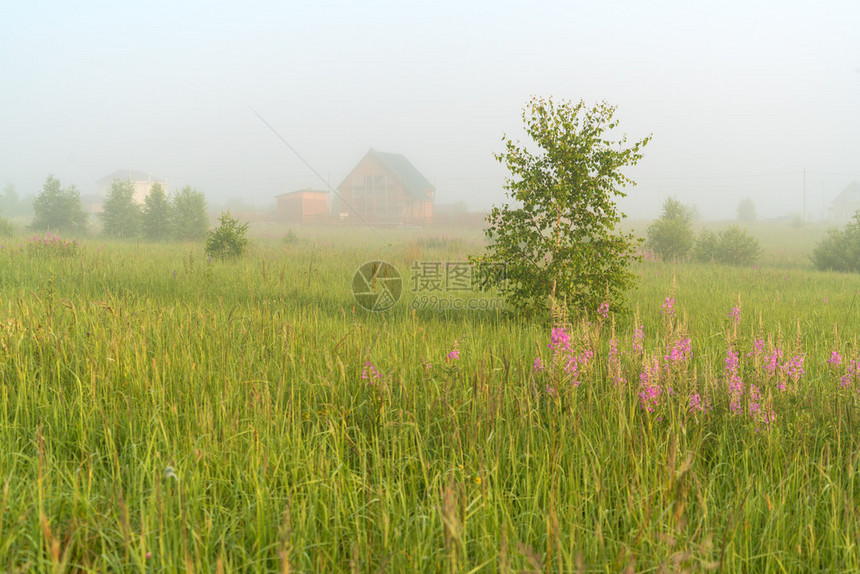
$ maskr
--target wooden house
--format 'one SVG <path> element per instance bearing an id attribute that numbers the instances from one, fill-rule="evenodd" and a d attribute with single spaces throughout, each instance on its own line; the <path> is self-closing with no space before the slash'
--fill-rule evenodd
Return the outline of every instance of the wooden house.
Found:
<path id="1" fill-rule="evenodd" d="M 277 218 L 279 222 L 308 224 L 326 222 L 329 218 L 328 191 L 309 189 L 304 189 L 281 194 L 276 196 L 277 212 Z"/>
<path id="2" fill-rule="evenodd" d="M 435 188 L 403 155 L 381 152 L 371 149 L 338 186 L 338 196 L 333 201 L 332 217 L 343 222 L 391 225 L 423 225 L 432 222 Z"/>
<path id="3" fill-rule="evenodd" d="M 833 201 L 830 208 L 830 219 L 837 223 L 846 223 L 852 220 L 853 216 L 860 208 L 860 185 L 856 181 L 852 181 Z"/>

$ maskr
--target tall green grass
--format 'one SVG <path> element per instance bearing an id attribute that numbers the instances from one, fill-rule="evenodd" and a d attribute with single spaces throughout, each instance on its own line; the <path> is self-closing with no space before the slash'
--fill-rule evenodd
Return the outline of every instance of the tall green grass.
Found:
<path id="1" fill-rule="evenodd" d="M 235 262 L 209 263 L 198 245 L 147 245 L 87 242 L 72 257 L 30 254 L 23 239 L 0 248 L 0 569 L 11 571 L 404 571 L 457 572 L 677 570 L 778 571 L 859 570 L 857 392 L 839 388 L 839 373 L 827 363 L 834 348 L 851 357 L 859 305 L 853 277 L 780 267 L 742 269 L 642 262 L 640 289 L 631 294 L 633 313 L 613 315 L 601 323 L 567 325 L 575 344 L 596 352 L 579 387 L 559 372 L 533 373 L 536 356 L 551 364 L 550 323 L 497 312 L 412 311 L 406 299 L 385 315 L 366 313 L 351 299 L 350 280 L 359 263 L 373 259 L 389 260 L 406 275 L 414 260 L 456 259 L 481 248 L 481 237 L 382 230 L 383 242 L 366 231 L 317 233 L 294 244 L 260 239 L 249 257 Z M 806 374 L 793 392 L 770 391 L 777 418 L 770 426 L 730 413 L 722 366 L 729 344 L 746 353 L 756 338 L 769 338 L 791 352 L 804 353 Z M 689 334 L 693 354 L 654 414 L 642 408 L 638 378 L 644 363 L 631 351 L 633 330 L 644 324 L 646 356 L 662 357 L 672 336 Z M 614 331 L 626 384 L 616 384 L 610 375 L 608 348 Z M 703 413 L 689 411 L 686 393 L 695 388 L 710 398 L 712 408 Z M 675 296 L 676 320 L 668 321 L 660 310 L 666 296 Z M 728 312 L 740 304 L 741 323 L 735 328 Z M 361 377 L 369 361 L 380 374 Z"/>

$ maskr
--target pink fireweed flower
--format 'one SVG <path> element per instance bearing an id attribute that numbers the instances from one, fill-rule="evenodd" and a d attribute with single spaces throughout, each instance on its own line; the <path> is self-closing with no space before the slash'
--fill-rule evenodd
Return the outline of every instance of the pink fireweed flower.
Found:
<path id="1" fill-rule="evenodd" d="M 764 367 L 767 373 L 771 375 L 775 373 L 778 367 L 778 363 L 782 360 L 783 354 L 782 349 L 775 348 L 771 353 L 768 358 L 768 360 Z"/>
<path id="2" fill-rule="evenodd" d="M 793 357 L 785 363 L 781 367 L 785 374 L 796 384 L 805 373 L 803 365 L 804 363 L 804 356 L 801 354 Z"/>
<path id="3" fill-rule="evenodd" d="M 533 372 L 535 373 L 540 372 L 544 370 L 544 366 L 542 361 L 540 357 L 536 357 L 533 363 Z"/>
<path id="4" fill-rule="evenodd" d="M 749 352 L 746 356 L 749 357 L 756 358 L 760 356 L 764 356 L 766 354 L 765 349 L 765 341 L 762 339 L 755 339 L 753 346 L 753 350 Z"/>
<path id="5" fill-rule="evenodd" d="M 741 402 L 744 392 L 744 384 L 739 375 L 739 356 L 729 347 L 725 361 L 725 370 L 727 377 L 728 387 L 728 391 L 730 399 L 730 411 L 734 414 L 739 414 L 743 410 Z"/>
<path id="6" fill-rule="evenodd" d="M 739 361 L 739 357 L 732 349 L 728 349 L 726 358 L 725 359 L 725 370 L 727 374 L 731 375 L 736 375 L 738 371 Z"/>
<path id="7" fill-rule="evenodd" d="M 703 399 L 701 395 L 697 392 L 690 395 L 689 400 L 689 406 L 688 411 L 693 412 L 705 412 L 710 410 L 710 403 L 708 399 Z"/>
<path id="8" fill-rule="evenodd" d="M 640 391 L 638 395 L 640 399 L 640 404 L 642 408 L 648 412 L 653 412 L 659 405 L 659 399 L 662 392 L 660 385 L 647 383 L 640 387 Z"/>
<path id="9" fill-rule="evenodd" d="M 643 351 L 644 331 L 644 325 L 639 325 L 635 330 L 633 336 L 632 349 L 635 355 L 641 355 Z"/>
<path id="10" fill-rule="evenodd" d="M 608 364 L 609 372 L 611 373 L 613 381 L 616 385 L 621 384 L 626 382 L 622 374 L 622 370 L 620 358 L 620 353 L 618 349 L 618 343 L 617 339 L 613 338 L 610 341 L 608 360 Z"/>
<path id="11" fill-rule="evenodd" d="M 366 361 L 364 368 L 361 375 L 361 379 L 370 379 L 370 383 L 372 384 L 372 379 L 377 378 L 381 378 L 382 374 L 378 370 L 372 363 L 371 361 Z"/>
<path id="12" fill-rule="evenodd" d="M 841 365 L 842 361 L 842 358 L 837 350 L 833 350 L 830 358 L 827 362 L 831 365 L 835 367 Z"/>
<path id="13" fill-rule="evenodd" d="M 689 360 L 692 354 L 691 345 L 691 340 L 689 337 L 677 340 L 674 344 L 667 344 L 667 353 L 664 357 L 664 360 L 668 363 L 672 363 L 676 364 Z"/>
<path id="14" fill-rule="evenodd" d="M 570 336 L 564 327 L 557 327 L 552 329 L 550 346 L 548 347 L 556 354 L 564 351 L 568 351 L 570 347 Z"/>
<path id="15" fill-rule="evenodd" d="M 741 379 L 734 375 L 729 382 L 730 410 L 732 414 L 739 414 L 743 412 L 742 399 L 744 392 L 744 385 Z"/>
<path id="16" fill-rule="evenodd" d="M 581 373 L 581 367 L 585 367 L 593 356 L 593 352 L 591 350 L 587 350 L 579 355 L 569 357 L 564 368 L 565 372 L 572 377 L 572 382 L 573 386 L 578 387 L 581 383 L 579 376 Z"/>
<path id="17" fill-rule="evenodd" d="M 733 307 L 729 315 L 729 316 L 733 321 L 736 326 L 739 324 L 740 320 L 740 307 L 738 306 L 734 306 L 736 307 Z"/>
<path id="18" fill-rule="evenodd" d="M 459 359 L 459 350 L 455 348 L 450 351 L 447 355 L 447 359 L 450 361 L 454 361 Z"/>
<path id="19" fill-rule="evenodd" d="M 662 310 L 663 314 L 667 317 L 675 317 L 675 312 L 674 307 L 675 299 L 672 297 L 667 297 L 662 305 Z"/>
<path id="20" fill-rule="evenodd" d="M 608 318 L 609 312 L 609 302 L 604 302 L 600 304 L 600 305 L 597 311 L 598 315 L 604 320 Z"/>
<path id="21" fill-rule="evenodd" d="M 761 407 L 759 403 L 761 397 L 760 393 L 758 389 L 754 384 L 750 384 L 749 393 L 749 404 L 748 406 L 750 415 L 754 417 L 761 411 Z"/>
<path id="22" fill-rule="evenodd" d="M 840 388 L 852 388 L 854 379 L 860 378 L 860 360 L 854 359 L 850 359 L 847 371 L 840 379 Z"/>
<path id="23" fill-rule="evenodd" d="M 640 399 L 640 404 L 645 411 L 654 412 L 655 408 L 659 405 L 659 398 L 663 391 L 660 385 L 660 364 L 659 359 L 655 358 L 652 362 L 646 364 L 644 371 L 640 372 L 640 390 L 638 395 Z"/>

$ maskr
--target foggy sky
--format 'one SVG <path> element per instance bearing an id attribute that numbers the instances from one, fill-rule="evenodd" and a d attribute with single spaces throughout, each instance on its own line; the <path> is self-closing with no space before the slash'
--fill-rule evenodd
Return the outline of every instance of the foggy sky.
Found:
<path id="1" fill-rule="evenodd" d="M 631 218 L 654 216 L 668 195 L 697 206 L 704 217 L 731 218 L 740 199 L 752 197 L 760 214 L 767 217 L 802 212 L 804 168 L 809 215 L 815 217 L 860 171 L 860 1 L 743 1 L 701 2 L 443 1 L 420 3 L 394 1 L 220 2 L 150 1 L 133 7 L 113 2 L 16 2 L 0 21 L 0 185 L 14 182 L 19 196 L 37 192 L 49 174 L 92 194 L 97 180 L 118 169 L 142 170 L 168 179 L 170 190 L 190 183 L 218 202 L 234 196 L 264 206 L 278 193 L 324 184 L 255 116 L 256 109 L 324 178 L 336 186 L 370 148 L 403 154 L 437 186 L 437 202 L 465 201 L 475 210 L 503 201 L 504 169 L 491 155 L 502 150 L 502 134 L 521 138 L 521 109 L 531 95 L 614 103 L 622 128 L 632 140 L 654 134 L 640 164 L 626 172 L 639 183 L 621 205 Z"/>

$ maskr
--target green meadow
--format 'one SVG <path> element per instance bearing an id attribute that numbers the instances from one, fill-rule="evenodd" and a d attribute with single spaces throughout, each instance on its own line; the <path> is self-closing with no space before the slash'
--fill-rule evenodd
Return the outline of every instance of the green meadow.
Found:
<path id="1" fill-rule="evenodd" d="M 644 261 L 635 266 L 639 288 L 629 293 L 629 312 L 611 309 L 603 316 L 533 319 L 502 311 L 445 309 L 413 305 L 415 262 L 462 261 L 485 246 L 479 231 L 438 230 L 295 229 L 297 241 L 283 242 L 283 229 L 257 230 L 251 254 L 235 262 L 207 261 L 201 244 L 114 243 L 88 239 L 76 247 L 34 246 L 31 238 L 7 239 L 0 250 L 0 570 L 68 572 L 523 572 L 711 571 L 734 572 L 860 571 L 860 368 L 856 343 L 860 314 L 856 276 L 813 271 L 807 256 L 825 229 L 761 223 L 751 229 L 765 248 L 759 265 L 750 268 Z M 400 302 L 386 313 L 367 313 L 354 300 L 350 285 L 359 264 L 382 259 L 400 269 L 405 289 Z M 490 302 L 497 294 L 456 292 L 444 296 Z"/>

